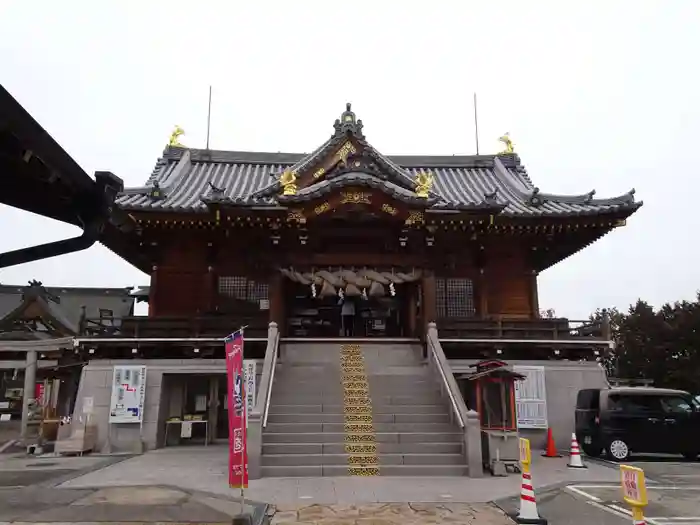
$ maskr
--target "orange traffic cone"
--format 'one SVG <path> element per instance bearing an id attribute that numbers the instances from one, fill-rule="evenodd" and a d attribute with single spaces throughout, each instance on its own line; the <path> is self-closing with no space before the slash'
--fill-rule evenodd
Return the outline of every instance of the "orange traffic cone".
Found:
<path id="1" fill-rule="evenodd" d="M 537 509 L 535 493 L 532 483 L 532 477 L 530 472 L 522 471 L 522 477 L 520 503 L 520 508 L 518 514 L 512 517 L 517 523 L 527 525 L 547 525 L 547 520 L 539 516 Z"/>
<path id="2" fill-rule="evenodd" d="M 570 454 L 570 458 L 569 462 L 567 466 L 570 468 L 588 468 L 583 464 L 578 443 L 576 437 L 575 433 L 572 433 Z"/>
<path id="3" fill-rule="evenodd" d="M 562 457 L 558 452 L 555 445 L 553 438 L 553 433 L 551 428 L 552 427 L 548 428 L 547 439 L 546 452 L 541 456 L 551 458 L 557 458 Z"/>

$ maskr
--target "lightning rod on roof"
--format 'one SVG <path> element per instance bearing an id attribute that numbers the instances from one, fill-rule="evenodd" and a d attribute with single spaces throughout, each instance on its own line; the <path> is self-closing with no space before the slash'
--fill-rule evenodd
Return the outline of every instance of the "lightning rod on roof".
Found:
<path id="1" fill-rule="evenodd" d="M 211 109 L 212 91 L 212 87 L 210 84 L 209 89 L 208 107 L 207 126 L 207 132 L 206 145 L 206 149 L 209 150 L 210 129 L 211 115 Z"/>
<path id="2" fill-rule="evenodd" d="M 479 136 L 478 129 L 477 106 L 477 96 L 474 91 L 473 98 L 474 120 L 475 131 L 476 153 L 479 156 Z"/>

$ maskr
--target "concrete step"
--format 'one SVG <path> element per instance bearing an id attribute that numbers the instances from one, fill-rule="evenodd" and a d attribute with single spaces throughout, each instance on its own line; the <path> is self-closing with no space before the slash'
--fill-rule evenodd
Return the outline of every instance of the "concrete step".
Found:
<path id="1" fill-rule="evenodd" d="M 317 414 L 321 413 L 338 414 L 344 414 L 344 406 L 341 404 L 319 404 L 317 398 L 315 404 L 302 404 L 298 405 L 290 404 L 270 404 L 269 417 L 278 414 Z M 378 405 L 373 403 L 373 414 L 449 414 L 449 408 L 447 404 L 442 402 L 437 404 L 427 404 L 413 405 L 405 404 L 387 405 L 389 404 Z"/>
<path id="2" fill-rule="evenodd" d="M 338 405 L 343 403 L 343 397 L 342 393 L 299 393 L 295 394 L 291 393 L 284 395 L 275 392 L 274 387 L 271 398 L 271 406 L 282 404 L 311 405 L 319 403 L 329 405 L 329 404 Z M 370 394 L 373 407 L 381 407 L 389 405 L 437 405 L 445 403 L 443 399 L 438 392 L 429 392 L 421 395 L 381 395 L 375 396 Z"/>
<path id="3" fill-rule="evenodd" d="M 389 454 L 462 454 L 462 444 L 459 442 L 453 442 L 439 443 L 435 443 L 377 443 L 377 450 L 380 455 Z M 265 443 L 263 446 L 263 455 L 274 455 L 278 454 L 295 455 L 326 454 L 345 454 L 346 443 Z"/>
<path id="4" fill-rule="evenodd" d="M 442 413 L 394 414 L 372 414 L 373 424 L 388 423 L 429 423 L 448 424 L 451 422 L 449 414 L 444 409 Z M 330 413 L 316 413 L 312 414 L 304 413 L 295 413 L 292 412 L 284 414 L 270 414 L 268 418 L 268 425 L 280 423 L 345 423 L 345 416 L 342 412 L 334 414 Z"/>
<path id="5" fill-rule="evenodd" d="M 265 429 L 266 434 L 283 433 L 315 433 L 319 432 L 328 433 L 339 433 L 344 432 L 345 427 L 343 423 L 268 423 Z M 378 433 L 409 432 L 423 432 L 432 433 L 453 432 L 456 428 L 448 423 L 373 423 L 374 431 Z"/>
<path id="6" fill-rule="evenodd" d="M 432 477 L 451 476 L 467 476 L 468 470 L 465 465 L 386 465 L 380 467 L 379 475 L 384 476 L 428 476 Z M 310 466 L 290 466 L 286 467 L 274 466 L 261 467 L 263 477 L 314 477 L 349 476 L 348 466 L 314 465 Z"/>
<path id="7" fill-rule="evenodd" d="M 291 394 L 341 394 L 343 391 L 343 386 L 340 378 L 333 382 L 320 382 L 316 384 L 312 382 L 297 382 L 285 380 L 275 381 L 272 391 L 273 395 L 280 395 L 285 396 Z M 420 381 L 401 383 L 373 381 L 367 381 L 369 390 L 372 395 L 380 395 L 415 394 L 440 393 L 439 387 L 435 382 L 429 381 Z"/>
<path id="8" fill-rule="evenodd" d="M 281 353 L 284 364 L 324 365 L 338 363 L 342 344 L 333 343 L 306 343 L 302 344 L 285 344 L 282 348 Z M 420 364 L 422 360 L 420 350 L 409 345 L 403 344 L 376 344 L 360 343 L 363 358 L 374 363 L 391 364 Z"/>
<path id="9" fill-rule="evenodd" d="M 292 454 L 278 454 L 274 455 L 262 455 L 262 466 L 295 466 L 325 465 L 348 466 L 348 454 L 312 454 L 308 455 Z M 465 463 L 462 454 L 381 454 L 378 457 L 379 465 L 456 465 Z"/>
<path id="10" fill-rule="evenodd" d="M 374 434 L 377 443 L 462 443 L 463 437 L 462 433 L 453 429 L 449 432 L 380 432 Z M 345 444 L 346 432 L 269 432 L 269 423 L 268 428 L 264 432 L 263 439 L 263 443 L 267 444 L 292 443 L 328 443 Z"/>
<path id="11" fill-rule="evenodd" d="M 300 384 L 309 384 L 330 385 L 339 383 L 344 372 L 339 370 L 328 370 L 316 372 L 310 374 L 292 373 L 288 371 L 281 371 L 275 375 L 275 384 L 279 383 Z M 410 384 L 414 382 L 425 382 L 436 383 L 434 376 L 427 373 L 407 373 L 397 374 L 371 373 L 365 369 L 362 373 L 368 381 L 387 384 Z"/>
<path id="12" fill-rule="evenodd" d="M 370 371 L 365 365 L 365 373 L 371 378 L 392 379 L 394 378 L 399 379 L 406 376 L 413 377 L 418 377 L 426 379 L 433 377 L 432 372 L 424 365 L 388 365 L 379 369 L 373 367 Z M 294 380 L 309 380 L 313 378 L 321 378 L 330 373 L 337 374 L 342 373 L 339 364 L 336 366 L 305 366 L 301 365 L 283 366 L 279 366 L 276 371 L 276 378 L 281 377 Z"/>

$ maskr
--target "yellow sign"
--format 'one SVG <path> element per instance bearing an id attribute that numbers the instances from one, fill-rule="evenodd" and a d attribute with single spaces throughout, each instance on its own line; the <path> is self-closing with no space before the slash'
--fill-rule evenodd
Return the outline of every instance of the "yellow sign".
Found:
<path id="1" fill-rule="evenodd" d="M 648 502 L 644 473 L 642 469 L 627 465 L 620 465 L 621 483 L 624 501 L 634 507 L 642 507 L 647 506 Z"/>
<path id="2" fill-rule="evenodd" d="M 530 440 L 523 438 L 519 438 L 520 463 L 525 467 L 529 467 L 531 463 L 531 457 Z"/>

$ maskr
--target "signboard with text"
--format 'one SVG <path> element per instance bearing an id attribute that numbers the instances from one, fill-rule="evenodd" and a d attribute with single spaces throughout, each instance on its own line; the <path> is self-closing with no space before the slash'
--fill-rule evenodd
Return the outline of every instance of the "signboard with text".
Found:
<path id="1" fill-rule="evenodd" d="M 519 438 L 520 463 L 526 466 L 531 463 L 531 456 L 530 443 L 528 439 L 523 438 Z"/>
<path id="2" fill-rule="evenodd" d="M 536 366 L 514 365 L 513 370 L 525 376 L 525 380 L 515 381 L 515 395 L 517 419 L 517 429 L 548 429 L 547 404 L 545 382 L 545 368 L 542 366 Z"/>
<path id="3" fill-rule="evenodd" d="M 246 410 L 247 416 L 253 411 L 256 400 L 256 380 L 257 364 L 255 360 L 244 360 L 244 378 L 245 382 Z M 248 416 L 246 418 L 246 428 L 248 425 Z"/>
<path id="4" fill-rule="evenodd" d="M 146 379 L 146 366 L 136 365 L 114 365 L 109 417 L 109 423 L 141 423 L 143 419 Z"/>
<path id="5" fill-rule="evenodd" d="M 246 408 L 247 399 L 245 393 L 246 386 L 244 377 L 243 354 L 244 341 L 243 334 L 239 331 L 226 338 L 225 343 L 225 349 L 227 376 L 229 439 L 229 487 L 234 488 L 247 488 L 248 482 L 247 439 L 246 432 L 247 425 Z"/>
<path id="6" fill-rule="evenodd" d="M 648 502 L 643 469 L 626 465 L 620 465 L 621 483 L 624 501 L 630 505 L 639 507 L 646 506 Z"/>

